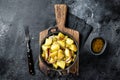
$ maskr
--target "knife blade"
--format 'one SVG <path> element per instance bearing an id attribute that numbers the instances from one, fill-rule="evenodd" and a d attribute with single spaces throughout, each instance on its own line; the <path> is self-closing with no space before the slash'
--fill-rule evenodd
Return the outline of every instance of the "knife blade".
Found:
<path id="1" fill-rule="evenodd" d="M 32 51 L 30 47 L 30 40 L 29 31 L 29 27 L 27 26 L 23 27 L 25 28 L 25 38 L 27 50 L 27 55 L 28 61 L 29 73 L 32 75 L 36 74 L 35 73 L 34 69 L 34 65 L 33 60 Z"/>

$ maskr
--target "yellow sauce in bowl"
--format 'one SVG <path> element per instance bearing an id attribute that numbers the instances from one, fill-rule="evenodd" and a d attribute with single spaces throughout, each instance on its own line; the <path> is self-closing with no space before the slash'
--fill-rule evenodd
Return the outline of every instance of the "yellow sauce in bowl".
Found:
<path id="1" fill-rule="evenodd" d="M 104 40 L 100 38 L 97 38 L 93 40 L 92 43 L 91 48 L 92 46 L 92 51 L 95 53 L 100 53 L 102 50 L 104 46 Z"/>

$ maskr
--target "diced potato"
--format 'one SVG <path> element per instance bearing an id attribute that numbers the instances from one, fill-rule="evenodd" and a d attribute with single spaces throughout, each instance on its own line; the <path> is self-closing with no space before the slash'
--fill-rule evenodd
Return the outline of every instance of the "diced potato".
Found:
<path id="1" fill-rule="evenodd" d="M 43 52 L 42 55 L 43 58 L 45 58 L 45 52 Z"/>
<path id="2" fill-rule="evenodd" d="M 71 46 L 68 44 L 66 44 L 65 47 L 68 48 Z"/>
<path id="3" fill-rule="evenodd" d="M 66 63 L 66 66 L 69 66 L 70 64 L 71 63 Z"/>
<path id="4" fill-rule="evenodd" d="M 64 50 L 60 49 L 59 48 L 58 53 L 63 53 L 63 51 Z"/>
<path id="5" fill-rule="evenodd" d="M 51 45 L 51 49 L 52 51 L 59 50 L 60 49 L 60 45 L 56 43 L 55 43 Z"/>
<path id="6" fill-rule="evenodd" d="M 65 42 L 63 41 L 59 41 L 61 40 L 57 41 L 63 49 L 64 47 L 65 49 Z"/>
<path id="7" fill-rule="evenodd" d="M 62 69 L 66 68 L 65 67 L 65 61 L 57 61 L 57 65 Z"/>
<path id="8" fill-rule="evenodd" d="M 51 44 L 53 45 L 58 44 L 58 41 L 57 43 L 56 41 Z"/>
<path id="9" fill-rule="evenodd" d="M 45 45 L 51 45 L 52 43 L 52 38 L 47 38 L 45 41 Z"/>
<path id="10" fill-rule="evenodd" d="M 75 52 L 73 51 L 71 51 L 71 56 L 74 56 Z"/>
<path id="11" fill-rule="evenodd" d="M 76 54 L 74 54 L 72 62 L 73 61 L 74 62 L 76 58 Z"/>
<path id="12" fill-rule="evenodd" d="M 67 40 L 68 36 L 66 36 L 65 35 L 64 40 Z"/>
<path id="13" fill-rule="evenodd" d="M 56 61 L 52 58 L 50 58 L 49 63 L 54 63 Z"/>
<path id="14" fill-rule="evenodd" d="M 72 60 L 74 60 L 70 57 L 66 59 L 66 63 L 71 63 Z"/>
<path id="15" fill-rule="evenodd" d="M 48 51 L 45 51 L 45 60 L 49 59 L 48 58 Z"/>
<path id="16" fill-rule="evenodd" d="M 66 44 L 70 45 L 73 44 L 74 41 L 70 38 L 67 38 L 66 40 Z"/>
<path id="17" fill-rule="evenodd" d="M 56 42 L 57 40 L 57 39 L 54 35 L 52 39 L 53 39 L 53 42 Z"/>
<path id="18" fill-rule="evenodd" d="M 42 50 L 45 51 L 50 48 L 50 46 L 44 45 L 42 45 Z"/>
<path id="19" fill-rule="evenodd" d="M 56 57 L 55 55 L 54 60 L 57 61 L 58 59 L 57 55 Z"/>
<path id="20" fill-rule="evenodd" d="M 59 38 L 56 34 L 54 37 L 58 40 Z"/>
<path id="21" fill-rule="evenodd" d="M 67 48 L 65 48 L 65 55 L 69 57 L 71 57 L 71 54 L 69 49 Z"/>
<path id="22" fill-rule="evenodd" d="M 66 57 L 64 57 L 63 59 L 65 62 L 66 58 Z"/>
<path id="23" fill-rule="evenodd" d="M 47 61 L 49 64 L 49 62 L 51 58 L 49 57 L 48 57 Z"/>
<path id="24" fill-rule="evenodd" d="M 53 66 L 56 70 L 58 67 L 57 63 L 53 63 Z"/>
<path id="25" fill-rule="evenodd" d="M 75 44 L 71 44 L 73 45 L 70 45 L 69 49 L 70 49 L 75 52 L 77 51 L 77 48 Z"/>
<path id="26" fill-rule="evenodd" d="M 55 58 L 53 57 L 57 56 L 58 52 L 56 51 L 53 52 L 49 54 L 51 55 L 48 55 L 52 58 Z"/>
<path id="27" fill-rule="evenodd" d="M 63 39 L 64 38 L 64 34 L 60 32 L 59 31 L 58 36 L 59 39 Z"/>
<path id="28" fill-rule="evenodd" d="M 58 52 L 58 58 L 59 60 L 63 58 L 64 56 L 63 52 L 64 51 L 60 50 Z"/>

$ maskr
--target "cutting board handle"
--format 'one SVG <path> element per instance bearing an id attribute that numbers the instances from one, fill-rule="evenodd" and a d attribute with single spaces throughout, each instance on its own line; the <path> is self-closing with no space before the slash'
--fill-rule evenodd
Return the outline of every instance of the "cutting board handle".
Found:
<path id="1" fill-rule="evenodd" d="M 66 19 L 67 8 L 66 4 L 55 4 L 54 9 L 55 7 L 55 13 L 57 26 L 59 28 L 64 28 L 65 27 L 65 23 Z"/>

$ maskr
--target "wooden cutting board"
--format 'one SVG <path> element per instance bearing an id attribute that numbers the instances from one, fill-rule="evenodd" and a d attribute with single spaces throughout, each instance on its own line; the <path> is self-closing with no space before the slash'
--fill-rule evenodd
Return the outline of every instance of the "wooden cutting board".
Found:
<path id="1" fill-rule="evenodd" d="M 68 28 L 65 27 L 65 23 L 66 19 L 67 8 L 66 4 L 55 4 L 54 8 L 55 8 L 56 23 L 58 23 L 56 25 L 60 31 L 70 34 L 77 42 L 79 47 L 79 32 L 75 30 Z M 76 64 L 72 65 L 74 66 L 70 68 L 69 72 L 72 73 L 77 74 L 78 76 L 79 72 L 79 57 L 78 60 L 77 59 Z M 41 44 L 42 40 L 46 37 L 48 33 L 48 29 L 45 30 L 40 32 L 39 35 L 39 46 Z M 47 70 L 49 70 L 49 68 L 47 68 L 41 61 L 39 56 L 39 64 L 40 70 L 41 70 L 45 73 L 47 74 Z M 66 74 L 66 72 L 64 71 L 62 72 Z"/>

